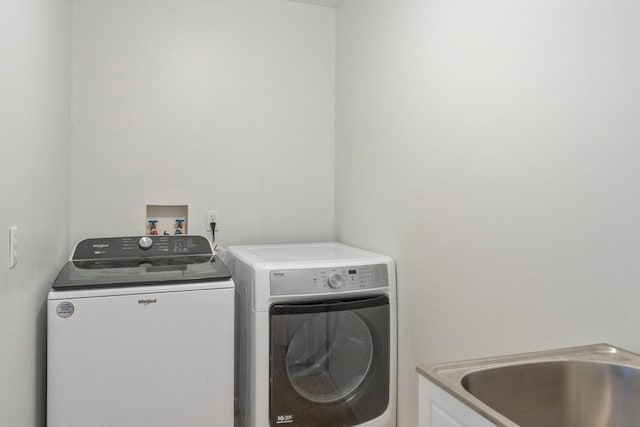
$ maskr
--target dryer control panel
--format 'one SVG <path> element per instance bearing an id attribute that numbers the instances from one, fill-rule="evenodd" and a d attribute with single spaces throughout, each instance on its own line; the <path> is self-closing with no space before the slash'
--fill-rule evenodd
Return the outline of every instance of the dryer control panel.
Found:
<path id="1" fill-rule="evenodd" d="M 389 287 L 389 277 L 386 263 L 385 264 L 368 265 L 330 268 L 283 270 L 270 271 L 270 295 L 298 295 L 324 293 L 334 293 L 381 288 Z"/>

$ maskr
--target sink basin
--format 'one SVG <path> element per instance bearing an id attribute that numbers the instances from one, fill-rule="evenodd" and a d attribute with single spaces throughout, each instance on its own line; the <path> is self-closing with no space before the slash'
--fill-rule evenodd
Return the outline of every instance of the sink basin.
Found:
<path id="1" fill-rule="evenodd" d="M 493 368 L 470 373 L 462 377 L 462 387 L 481 401 L 521 426 L 597 427 L 608 426 L 640 426 L 640 370 L 629 366 L 587 361 L 551 361 Z"/>
<path id="2" fill-rule="evenodd" d="M 418 370 L 434 382 L 471 408 L 499 426 L 545 427 L 615 427 L 640 426 L 640 355 L 605 344 L 595 345 L 454 363 L 434 365 Z"/>

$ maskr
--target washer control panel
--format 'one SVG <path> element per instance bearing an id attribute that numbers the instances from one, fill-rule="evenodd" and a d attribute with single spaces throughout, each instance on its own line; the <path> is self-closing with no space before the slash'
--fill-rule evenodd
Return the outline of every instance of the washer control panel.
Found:
<path id="1" fill-rule="evenodd" d="M 349 291 L 382 288 L 389 286 L 389 278 L 386 264 L 312 269 L 276 270 L 270 272 L 270 295 L 296 295 L 326 293 L 336 293 Z"/>
<path id="2" fill-rule="evenodd" d="M 178 235 L 176 236 L 148 236 L 114 237 L 86 239 L 78 243 L 74 252 L 72 259 L 77 260 L 111 259 L 156 257 L 199 255 L 212 255 L 211 245 L 205 237 L 194 235 Z"/>

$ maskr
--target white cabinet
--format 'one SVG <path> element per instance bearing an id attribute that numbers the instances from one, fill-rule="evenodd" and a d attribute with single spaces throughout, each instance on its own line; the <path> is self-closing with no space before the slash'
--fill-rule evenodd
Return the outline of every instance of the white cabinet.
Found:
<path id="1" fill-rule="evenodd" d="M 495 425 L 482 416 L 424 377 L 420 374 L 419 379 L 419 427 L 495 427 Z"/>

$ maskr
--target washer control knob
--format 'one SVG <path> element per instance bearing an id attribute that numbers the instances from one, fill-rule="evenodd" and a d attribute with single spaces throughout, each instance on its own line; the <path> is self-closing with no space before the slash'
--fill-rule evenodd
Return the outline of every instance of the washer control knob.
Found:
<path id="1" fill-rule="evenodd" d="M 328 278 L 328 283 L 330 287 L 336 289 L 341 288 L 344 284 L 344 282 L 342 276 L 338 274 L 330 274 Z"/>
<path id="2" fill-rule="evenodd" d="M 144 236 L 140 238 L 139 243 L 139 247 L 144 250 L 150 249 L 153 244 L 153 240 L 150 237 L 146 236 Z"/>

